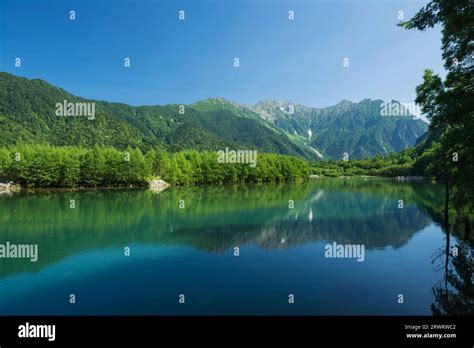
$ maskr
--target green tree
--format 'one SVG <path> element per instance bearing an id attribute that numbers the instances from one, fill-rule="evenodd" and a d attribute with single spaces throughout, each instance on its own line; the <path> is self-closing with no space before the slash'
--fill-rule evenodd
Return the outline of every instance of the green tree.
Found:
<path id="1" fill-rule="evenodd" d="M 432 0 L 408 21 L 400 24 L 403 28 L 424 30 L 438 24 L 442 24 L 442 56 L 448 73 L 444 81 L 438 76 L 429 70 L 425 71 L 423 83 L 417 89 L 417 102 L 422 106 L 422 110 L 431 120 L 431 131 L 441 130 L 440 146 L 435 152 L 435 160 L 438 164 L 438 172 L 434 175 L 445 183 L 446 191 L 445 214 L 447 209 L 451 186 L 454 206 L 459 210 L 467 214 L 473 213 L 474 203 L 474 144 L 474 62 L 473 58 L 474 50 L 474 3 L 469 0 Z"/>

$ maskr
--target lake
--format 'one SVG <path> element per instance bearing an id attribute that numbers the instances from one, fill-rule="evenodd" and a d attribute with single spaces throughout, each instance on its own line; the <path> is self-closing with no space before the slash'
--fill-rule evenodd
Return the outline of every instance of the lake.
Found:
<path id="1" fill-rule="evenodd" d="M 448 237 L 442 227 L 443 187 L 426 181 L 400 181 L 388 179 L 336 179 L 315 179 L 305 184 L 257 186 L 234 186 L 174 188 L 158 193 L 140 190 L 36 191 L 0 196 L 0 243 L 38 245 L 38 259 L 0 258 L 0 315 L 430 315 L 434 313 L 462 313 L 472 309 L 472 294 L 462 288 L 472 286 L 472 243 L 460 237 L 465 233 L 463 226 L 454 225 Z M 446 269 L 446 249 L 450 255 Z"/>

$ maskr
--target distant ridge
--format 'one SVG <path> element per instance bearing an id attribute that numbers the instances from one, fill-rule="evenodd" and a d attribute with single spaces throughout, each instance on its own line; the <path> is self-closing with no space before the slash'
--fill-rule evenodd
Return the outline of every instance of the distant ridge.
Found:
<path id="1" fill-rule="evenodd" d="M 217 150 L 227 146 L 235 148 L 252 148 L 260 151 L 297 156 L 308 160 L 329 159 L 339 159 L 346 151 L 352 158 L 369 157 L 396 152 L 415 144 L 418 138 L 428 130 L 425 122 L 407 117 L 380 117 L 380 100 L 363 99 L 359 104 L 344 100 L 336 105 L 324 108 L 313 108 L 282 101 L 263 101 L 251 106 L 228 101 L 223 98 L 210 98 L 188 105 L 138 106 L 85 99 L 71 94 L 40 79 L 27 79 L 0 71 L 0 147 L 25 142 L 41 142 L 59 146 L 72 145 L 91 147 L 96 145 L 111 146 L 121 149 L 131 146 L 146 150 L 152 147 L 160 147 L 175 151 L 183 149 Z M 95 103 L 95 118 L 91 121 L 84 117 L 57 117 L 55 105 L 64 101 Z"/>

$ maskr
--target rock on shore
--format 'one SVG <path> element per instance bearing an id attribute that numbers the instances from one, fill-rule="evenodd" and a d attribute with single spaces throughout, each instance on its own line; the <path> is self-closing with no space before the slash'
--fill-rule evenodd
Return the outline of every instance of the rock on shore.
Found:
<path id="1" fill-rule="evenodd" d="M 150 180 L 149 183 L 149 189 L 154 192 L 160 192 L 169 187 L 171 185 L 169 184 L 163 180 L 159 179 L 155 179 L 157 180 Z"/>
<path id="2" fill-rule="evenodd" d="M 19 190 L 19 186 L 11 183 L 0 183 L 0 194 L 6 194 L 18 191 Z"/>

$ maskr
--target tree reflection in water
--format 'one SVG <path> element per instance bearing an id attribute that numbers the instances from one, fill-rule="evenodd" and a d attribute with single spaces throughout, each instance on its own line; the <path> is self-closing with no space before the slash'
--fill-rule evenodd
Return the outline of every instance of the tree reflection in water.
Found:
<path id="1" fill-rule="evenodd" d="M 435 252 L 433 260 L 437 271 L 442 272 L 443 276 L 433 288 L 433 292 L 435 297 L 435 301 L 431 306 L 432 313 L 435 315 L 474 315 L 474 290 L 473 281 L 474 259 L 473 250 L 474 244 L 471 238 L 471 227 L 468 220 L 461 221 L 456 221 L 451 227 L 448 220 L 443 223 L 443 230 L 446 234 L 446 244 Z"/>

